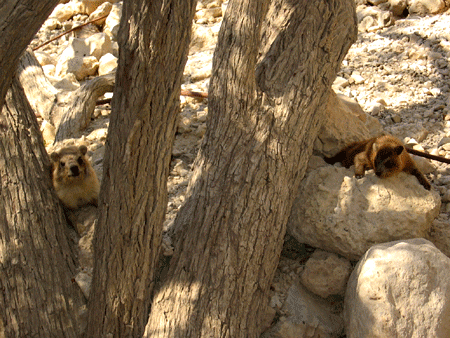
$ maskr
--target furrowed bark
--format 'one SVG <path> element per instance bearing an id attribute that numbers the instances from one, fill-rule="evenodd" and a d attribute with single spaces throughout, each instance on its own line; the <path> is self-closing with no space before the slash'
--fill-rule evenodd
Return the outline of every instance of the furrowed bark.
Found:
<path id="1" fill-rule="evenodd" d="M 195 163 L 194 177 L 190 183 L 186 202 L 174 221 L 178 240 L 166 282 L 155 296 L 152 310 L 144 337 L 258 337 L 262 328 L 261 319 L 267 307 L 269 287 L 279 260 L 287 219 L 300 182 L 304 175 L 315 138 L 321 125 L 325 104 L 340 64 L 350 46 L 356 39 L 355 3 L 351 0 L 287 1 L 231 0 L 222 25 L 213 61 L 213 69 L 209 94 L 209 116 L 205 138 Z"/>
<path id="2" fill-rule="evenodd" d="M 12 86 L 8 93 L 2 113 L 4 123 L 0 131 L 0 175 L 1 179 L 0 198 L 0 337 L 80 337 L 83 329 L 82 317 L 86 310 L 84 296 L 73 278 L 76 273 L 75 255 L 67 235 L 68 228 L 61 206 L 53 190 L 50 175 L 50 163 L 43 142 L 36 119 L 17 78 L 14 78 Z"/>
<path id="3" fill-rule="evenodd" d="M 94 239 L 94 275 L 90 299 L 88 337 L 138 337 L 142 335 L 148 316 L 156 266 L 158 261 L 162 235 L 162 228 L 167 202 L 167 181 L 178 112 L 181 79 L 187 55 L 196 0 L 141 0 L 124 2 L 119 38 L 120 54 L 108 136 L 105 153 L 103 182 L 100 197 L 100 216 Z"/>

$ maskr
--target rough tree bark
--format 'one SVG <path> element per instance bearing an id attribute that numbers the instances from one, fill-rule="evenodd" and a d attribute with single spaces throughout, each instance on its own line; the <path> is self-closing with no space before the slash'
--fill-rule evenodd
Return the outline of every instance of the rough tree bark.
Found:
<path id="1" fill-rule="evenodd" d="M 287 219 L 300 182 L 304 174 L 321 121 L 330 88 L 340 64 L 357 33 L 354 0 L 293 1 L 289 0 L 231 0 L 223 21 L 214 57 L 209 96 L 209 117 L 206 134 L 195 164 L 194 178 L 190 183 L 186 202 L 175 220 L 175 227 L 181 231 L 165 284 L 155 296 L 144 337 L 258 337 L 262 328 L 260 321 L 267 307 L 269 287 L 277 265 L 282 246 Z"/>
<path id="2" fill-rule="evenodd" d="M 82 316 L 86 312 L 84 296 L 78 286 L 72 279 L 75 274 L 75 256 L 67 237 L 67 225 L 61 206 L 51 187 L 50 164 L 34 113 L 27 100 L 18 79 L 14 78 L 2 112 L 4 124 L 0 131 L 0 175 L 1 179 L 0 194 L 0 337 L 80 337 L 83 323 Z"/>
<path id="3" fill-rule="evenodd" d="M 100 214 L 94 240 L 94 274 L 90 298 L 88 332 L 88 337 L 138 337 L 142 335 L 148 317 L 155 270 L 158 259 L 162 235 L 162 226 L 167 203 L 167 190 L 166 186 L 179 106 L 179 99 L 182 73 L 186 61 L 196 0 L 139 0 L 124 2 L 119 37 L 120 54 L 104 161 L 104 171 L 100 201 Z"/>
<path id="4" fill-rule="evenodd" d="M 15 73 L 19 60 L 20 55 L 24 52 L 31 40 L 54 7 L 58 2 L 58 0 L 10 0 L 0 2 L 0 35 L 2 38 L 0 40 L 0 108 L 2 107 L 6 93 L 10 85 L 12 78 Z"/>

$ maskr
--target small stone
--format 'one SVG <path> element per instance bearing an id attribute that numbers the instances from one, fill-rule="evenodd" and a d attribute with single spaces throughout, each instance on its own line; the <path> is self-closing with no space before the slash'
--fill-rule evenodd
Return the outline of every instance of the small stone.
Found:
<path id="1" fill-rule="evenodd" d="M 307 289 L 323 298 L 326 298 L 332 295 L 344 295 L 346 284 L 351 272 L 352 268 L 350 263 L 347 259 L 341 258 L 335 254 L 320 250 L 316 250 L 305 264 L 305 267 L 301 276 L 301 282 Z"/>
<path id="2" fill-rule="evenodd" d="M 440 147 L 446 144 L 449 144 L 450 142 L 450 137 L 445 137 L 443 138 L 442 138 L 438 144 L 438 147 Z"/>
<path id="3" fill-rule="evenodd" d="M 424 148 L 421 146 L 423 145 L 417 144 L 413 146 L 413 149 L 419 151 L 424 152 Z"/>
<path id="4" fill-rule="evenodd" d="M 365 82 L 365 80 L 359 73 L 355 72 L 353 72 L 351 76 L 351 79 L 353 79 L 355 84 L 361 84 Z"/>
<path id="5" fill-rule="evenodd" d="M 394 123 L 398 123 L 402 122 L 402 119 L 399 115 L 395 114 L 393 115 L 392 116 L 392 120 Z"/>
<path id="6" fill-rule="evenodd" d="M 114 54 L 108 53 L 107 53 L 100 58 L 99 63 L 98 74 L 100 75 L 104 75 L 112 72 L 115 71 L 118 65 L 118 58 L 113 55 Z"/>
<path id="7" fill-rule="evenodd" d="M 110 13 L 113 6 L 109 1 L 105 2 L 99 6 L 91 13 L 89 17 L 89 21 L 91 21 L 98 19 L 107 15 Z M 106 17 L 104 19 L 96 21 L 95 21 L 95 25 L 99 26 L 103 26 L 106 21 Z"/>

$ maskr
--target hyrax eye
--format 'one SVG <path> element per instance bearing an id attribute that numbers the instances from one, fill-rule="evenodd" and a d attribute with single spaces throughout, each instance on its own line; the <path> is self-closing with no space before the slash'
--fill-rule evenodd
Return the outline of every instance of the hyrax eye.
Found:
<path id="1" fill-rule="evenodd" d="M 384 166 L 389 169 L 391 169 L 395 167 L 395 163 L 391 161 L 386 161 L 388 162 L 385 162 Z"/>
<path id="2" fill-rule="evenodd" d="M 84 162 L 82 158 L 80 156 L 77 160 L 77 161 L 80 166 L 84 164 Z"/>
<path id="3" fill-rule="evenodd" d="M 62 162 L 61 160 L 60 165 L 62 167 L 66 166 L 65 165 L 65 162 Z"/>

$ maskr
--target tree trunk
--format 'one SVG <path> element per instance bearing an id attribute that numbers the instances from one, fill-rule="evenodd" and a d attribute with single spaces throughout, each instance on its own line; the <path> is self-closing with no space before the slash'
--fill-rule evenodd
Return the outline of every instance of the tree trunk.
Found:
<path id="1" fill-rule="evenodd" d="M 100 201 L 100 214 L 94 240 L 94 273 L 89 310 L 88 337 L 138 337 L 142 335 L 148 317 L 156 265 L 158 260 L 162 234 L 162 228 L 167 202 L 167 190 L 166 186 L 179 106 L 179 99 L 182 74 L 186 60 L 196 0 L 141 0 L 124 2 L 119 37 L 120 55 L 104 162 L 104 171 Z"/>
<path id="2" fill-rule="evenodd" d="M 80 337 L 83 323 L 80 316 L 86 311 L 84 296 L 76 283 L 72 279 L 75 274 L 75 256 L 67 237 L 68 228 L 61 206 L 51 186 L 50 165 L 36 119 L 17 78 L 14 78 L 12 86 L 7 95 L 3 111 L 4 126 L 0 131 L 0 175 L 1 179 L 0 196 L 0 337 Z"/>
<path id="3" fill-rule="evenodd" d="M 300 182 L 304 175 L 313 144 L 321 123 L 330 88 L 342 60 L 357 34 L 354 0 L 290 1 L 286 0 L 263 1 L 259 0 L 231 0 L 222 25 L 214 57 L 209 96 L 209 117 L 206 134 L 195 164 L 194 178 L 190 183 L 186 202 L 175 220 L 175 228 L 181 231 L 166 281 L 155 297 L 144 337 L 258 337 L 263 326 L 260 321 L 267 308 L 269 288 L 280 256 L 287 219 Z"/>
<path id="4" fill-rule="evenodd" d="M 58 0 L 10 0 L 0 2 L 0 35 L 2 38 L 0 40 L 0 109 L 2 107 L 6 93 L 11 83 L 12 78 L 16 71 L 20 56 L 24 51 L 44 21 L 58 2 Z"/>

